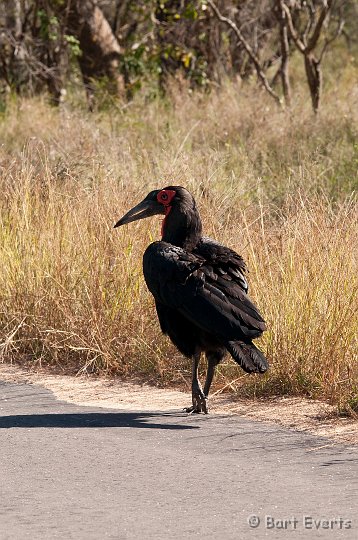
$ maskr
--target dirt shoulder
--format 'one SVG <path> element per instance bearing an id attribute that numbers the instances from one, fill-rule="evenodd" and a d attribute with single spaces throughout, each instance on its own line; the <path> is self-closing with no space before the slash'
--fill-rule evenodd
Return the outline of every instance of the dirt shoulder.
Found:
<path id="1" fill-rule="evenodd" d="M 121 409 L 150 411 L 181 409 L 185 406 L 190 404 L 190 394 L 175 390 L 161 389 L 147 385 L 143 385 L 125 382 L 112 378 L 91 378 L 84 376 L 75 377 L 49 374 L 45 371 L 31 371 L 5 364 L 0 364 L 0 381 L 41 385 L 52 391 L 58 399 L 74 403 L 79 405 Z M 328 438 L 327 445 L 338 443 L 358 444 L 358 421 L 350 418 L 336 417 L 335 408 L 327 403 L 294 397 L 265 398 L 264 400 L 238 400 L 231 395 L 219 395 L 213 396 L 210 400 L 210 408 L 212 412 L 223 414 L 239 414 L 240 416 L 277 424 L 299 431 L 305 431 Z"/>

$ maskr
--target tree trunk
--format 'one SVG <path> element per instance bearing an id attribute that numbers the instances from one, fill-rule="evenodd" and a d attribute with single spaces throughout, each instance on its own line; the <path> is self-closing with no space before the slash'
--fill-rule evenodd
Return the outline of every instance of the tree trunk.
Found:
<path id="1" fill-rule="evenodd" d="M 282 86 L 283 93 L 286 105 L 289 106 L 291 102 L 291 91 L 289 77 L 289 51 L 288 32 L 287 21 L 285 12 L 280 5 L 280 1 L 278 1 L 278 15 L 280 34 L 281 63 L 280 70 L 280 74 Z"/>
<path id="2" fill-rule="evenodd" d="M 23 47 L 21 40 L 22 29 L 21 12 L 21 4 L 20 0 L 7 0 L 5 3 L 5 10 L 6 15 L 5 20 L 4 37 L 3 44 L 10 53 L 4 56 L 8 60 L 3 62 L 4 73 L 6 73 L 6 80 L 8 85 L 11 86 L 15 81 L 16 91 L 20 92 L 22 88 L 27 81 L 28 77 L 28 72 L 26 64 L 24 60 Z"/>
<path id="3" fill-rule="evenodd" d="M 11 31 L 16 39 L 20 37 L 22 29 L 21 16 L 21 4 L 20 0 L 5 0 L 6 18 L 6 28 Z"/>
<path id="4" fill-rule="evenodd" d="M 93 80 L 106 75 L 112 84 L 111 91 L 119 97 L 123 97 L 124 87 L 123 78 L 119 71 L 121 52 L 120 46 L 112 31 L 111 26 L 98 6 L 96 0 L 77 0 L 73 2 L 70 17 L 71 31 L 78 37 L 82 54 L 79 59 L 79 63 L 84 83 L 85 84 L 90 108 L 93 108 L 94 92 Z"/>
<path id="5" fill-rule="evenodd" d="M 319 108 L 321 94 L 322 84 L 322 79 L 320 66 L 320 62 L 316 60 L 313 54 L 306 54 L 304 57 L 306 74 L 310 92 L 312 102 L 312 106 L 315 113 L 317 113 Z"/>

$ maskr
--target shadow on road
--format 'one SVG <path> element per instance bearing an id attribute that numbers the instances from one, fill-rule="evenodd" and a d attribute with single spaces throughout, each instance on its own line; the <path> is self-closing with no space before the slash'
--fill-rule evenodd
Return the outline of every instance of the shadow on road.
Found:
<path id="1" fill-rule="evenodd" d="M 199 429 L 199 426 L 150 421 L 150 419 L 159 419 L 165 417 L 172 417 L 172 415 L 156 413 L 141 413 L 117 412 L 115 413 L 72 413 L 50 414 L 39 414 L 17 415 L 6 416 L 0 417 L 0 429 L 17 427 L 18 428 L 100 428 L 117 427 L 140 428 L 149 428 L 175 430 Z"/>

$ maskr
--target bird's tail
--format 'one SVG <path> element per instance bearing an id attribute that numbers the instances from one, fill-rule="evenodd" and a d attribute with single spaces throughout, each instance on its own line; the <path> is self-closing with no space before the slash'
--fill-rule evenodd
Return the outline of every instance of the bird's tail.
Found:
<path id="1" fill-rule="evenodd" d="M 246 343 L 239 341 L 230 341 L 224 345 L 232 356 L 234 360 L 238 363 L 245 372 L 250 373 L 265 373 L 269 366 L 268 362 L 264 355 L 252 342 Z"/>

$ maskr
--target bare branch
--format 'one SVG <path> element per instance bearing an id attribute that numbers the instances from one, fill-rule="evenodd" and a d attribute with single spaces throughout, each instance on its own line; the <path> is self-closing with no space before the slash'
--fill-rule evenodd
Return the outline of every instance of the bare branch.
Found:
<path id="1" fill-rule="evenodd" d="M 315 48 L 322 30 L 322 27 L 327 17 L 333 6 L 334 0 L 325 1 L 316 24 L 313 30 L 313 33 L 307 45 L 305 44 L 308 32 L 312 29 L 315 12 L 313 8 L 309 4 L 310 19 L 309 23 L 305 30 L 302 38 L 301 39 L 294 27 L 290 9 L 283 0 L 279 0 L 280 7 L 284 10 L 287 18 L 288 27 L 292 38 L 296 46 L 303 55 L 309 55 Z M 336 32 L 332 38 L 326 39 L 318 62 L 320 63 L 327 48 L 343 31 L 344 21 L 341 19 Z"/>
<path id="2" fill-rule="evenodd" d="M 321 33 L 322 27 L 333 5 L 334 0 L 329 0 L 324 2 L 319 18 L 307 46 L 307 53 L 311 52 L 316 46 Z"/>
<path id="3" fill-rule="evenodd" d="M 306 48 L 305 44 L 303 42 L 300 38 L 294 26 L 292 19 L 290 10 L 284 1 L 280 0 L 280 6 L 282 10 L 284 10 L 287 18 L 287 22 L 289 31 L 292 38 L 295 44 L 299 51 L 303 54 L 305 54 Z"/>
<path id="4" fill-rule="evenodd" d="M 281 7 L 281 0 L 276 1 L 278 9 L 277 12 L 277 17 L 279 22 L 280 32 L 281 60 L 281 63 L 279 71 L 281 79 L 283 92 L 286 104 L 290 106 L 291 98 L 291 93 L 289 77 L 289 51 L 288 32 L 287 17 L 285 11 Z"/>
<path id="5" fill-rule="evenodd" d="M 343 19 L 341 19 L 334 34 L 331 38 L 326 38 L 319 59 L 319 63 L 321 62 L 326 51 L 329 45 L 335 40 L 342 34 L 345 22 Z"/>
<path id="6" fill-rule="evenodd" d="M 307 6 L 308 14 L 309 12 L 308 21 L 306 27 L 302 35 L 302 40 L 305 46 L 307 45 L 307 38 L 309 35 L 312 29 L 313 25 L 315 21 L 315 15 L 316 11 L 312 3 L 313 2 L 308 2 L 306 8 Z"/>
<path id="7" fill-rule="evenodd" d="M 261 67 L 260 62 L 254 51 L 250 45 L 246 40 L 234 21 L 222 15 L 216 5 L 212 0 L 208 0 L 207 2 L 220 22 L 224 23 L 232 29 L 253 63 L 255 67 L 257 75 L 259 79 L 263 85 L 265 89 L 278 104 L 281 105 L 281 99 L 272 88 L 269 83 Z"/>

